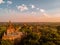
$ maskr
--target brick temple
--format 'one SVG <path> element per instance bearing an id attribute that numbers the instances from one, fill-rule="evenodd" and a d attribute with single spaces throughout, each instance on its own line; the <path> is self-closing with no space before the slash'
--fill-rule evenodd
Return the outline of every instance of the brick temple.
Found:
<path id="1" fill-rule="evenodd" d="M 4 34 L 2 38 L 4 40 L 10 40 L 21 39 L 23 37 L 23 33 L 18 30 L 21 28 L 18 28 L 14 27 L 13 22 L 12 24 L 10 20 L 9 23 L 9 24 L 6 30 L 6 32 L 4 32 Z"/>

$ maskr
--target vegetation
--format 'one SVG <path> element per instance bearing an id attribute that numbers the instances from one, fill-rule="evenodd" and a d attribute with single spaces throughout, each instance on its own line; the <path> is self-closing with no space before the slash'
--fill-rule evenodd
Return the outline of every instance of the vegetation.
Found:
<path id="1" fill-rule="evenodd" d="M 15 40 L 14 44 L 11 42 L 13 41 L 6 40 L 2 40 L 2 37 L 4 33 L 6 30 L 6 26 L 2 25 L 0 25 L 0 45 L 56 45 L 60 45 L 60 25 L 55 24 L 57 25 L 54 24 L 52 25 L 45 24 L 47 25 L 43 24 L 45 25 L 37 24 L 18 24 L 16 25 L 14 24 L 17 28 L 19 25 L 20 29 L 19 31 L 23 32 L 25 35 L 23 39 L 22 39 L 18 42 Z M 15 43 L 16 41 L 17 43 Z"/>

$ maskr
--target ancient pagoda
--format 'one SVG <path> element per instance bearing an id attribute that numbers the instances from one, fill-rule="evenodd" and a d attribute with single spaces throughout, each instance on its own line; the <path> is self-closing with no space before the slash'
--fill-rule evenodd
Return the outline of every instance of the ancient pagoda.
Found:
<path id="1" fill-rule="evenodd" d="M 4 34 L 2 38 L 4 40 L 10 40 L 21 39 L 23 35 L 23 33 L 19 31 L 18 32 L 19 28 L 16 29 L 16 27 L 14 27 L 13 22 L 12 24 L 10 20 L 9 23 L 9 24 L 7 28 L 6 32 L 4 32 Z"/>

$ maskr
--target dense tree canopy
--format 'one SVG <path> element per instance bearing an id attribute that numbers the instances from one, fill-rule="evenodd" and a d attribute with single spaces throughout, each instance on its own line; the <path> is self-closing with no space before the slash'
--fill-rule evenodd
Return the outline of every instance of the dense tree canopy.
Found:
<path id="1" fill-rule="evenodd" d="M 0 26 L 0 45 L 20 45 L 18 44 L 23 45 L 60 45 L 60 26 L 59 25 L 55 26 L 56 25 L 52 26 L 54 25 L 36 25 L 38 24 L 34 25 L 35 24 L 31 25 L 23 24 L 25 25 L 22 25 L 18 26 L 20 25 L 15 25 L 16 27 L 20 27 L 20 30 L 19 31 L 23 32 L 25 34 L 24 38 L 19 41 L 20 42 L 13 44 L 14 43 L 10 43 L 12 42 L 8 40 L 1 40 L 2 38 L 3 33 L 6 31 L 6 26 Z M 13 42 L 18 42 L 16 40 Z"/>

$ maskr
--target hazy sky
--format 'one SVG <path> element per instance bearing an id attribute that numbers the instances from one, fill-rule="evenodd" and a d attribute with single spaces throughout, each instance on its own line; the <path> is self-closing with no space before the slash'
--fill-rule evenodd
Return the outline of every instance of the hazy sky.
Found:
<path id="1" fill-rule="evenodd" d="M 11 21 L 16 22 L 60 22 L 60 0 L 0 0 L 0 22 L 3 22 L 11 20 Z"/>

